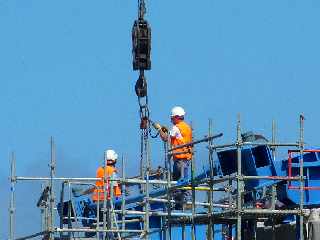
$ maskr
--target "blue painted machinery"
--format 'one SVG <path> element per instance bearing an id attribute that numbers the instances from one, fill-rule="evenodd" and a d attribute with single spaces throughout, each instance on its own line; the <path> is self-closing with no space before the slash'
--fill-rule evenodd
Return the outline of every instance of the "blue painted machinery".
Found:
<path id="1" fill-rule="evenodd" d="M 270 205 L 272 191 L 275 191 L 276 204 L 275 209 L 293 209 L 299 205 L 300 197 L 300 181 L 288 180 L 290 178 L 299 176 L 300 165 L 303 164 L 304 173 L 303 190 L 305 208 L 313 208 L 320 207 L 320 194 L 316 190 L 320 189 L 320 150 L 313 148 L 304 151 L 302 157 L 297 150 L 289 151 L 288 158 L 281 160 L 274 160 L 270 149 L 267 144 L 259 144 L 257 145 L 248 145 L 242 148 L 241 152 L 242 166 L 242 172 L 244 176 L 263 176 L 263 179 L 257 179 L 244 180 L 244 207 L 263 209 L 267 209 Z M 81 224 L 86 227 L 94 227 L 96 223 L 97 208 L 96 204 L 92 202 L 90 196 L 73 194 L 72 199 L 64 203 L 62 212 L 60 203 L 58 207 L 60 215 L 65 217 L 70 216 L 76 216 L 76 218 L 81 219 Z M 233 148 L 226 150 L 218 151 L 214 160 L 214 165 L 213 174 L 215 180 L 228 176 L 235 176 L 237 169 L 237 149 Z M 145 195 L 137 191 L 125 197 L 126 210 L 139 212 L 143 211 L 143 203 Z M 142 215 L 126 215 L 124 219 L 129 220 L 126 224 L 126 229 L 140 230 L 144 229 L 144 223 Z M 153 214 L 150 217 L 150 231 L 159 230 L 165 223 L 165 216 Z M 162 202 L 150 202 L 150 213 L 165 212 L 169 203 L 164 201 Z M 158 187 L 150 191 L 150 198 L 162 198 L 166 195 L 167 191 L 164 187 Z M 210 178 L 209 166 L 205 166 L 204 170 L 195 177 L 195 181 L 199 183 L 206 179 Z M 183 222 L 180 214 L 175 217 L 175 213 L 182 213 L 181 211 L 172 210 L 171 219 L 178 224 L 188 224 L 188 221 Z M 226 194 L 215 194 L 214 204 L 222 204 L 226 202 Z M 209 210 L 204 207 L 197 207 L 196 211 L 199 216 L 199 224 Z M 191 186 L 191 179 L 183 179 L 178 182 L 176 187 Z M 116 210 L 121 208 L 122 198 L 113 199 Z M 295 215 L 290 215 L 279 219 L 283 222 L 292 220 Z M 221 221 L 222 230 L 225 223 L 229 225 L 228 221 L 224 222 L 223 218 L 217 218 L 217 221 Z M 223 210 L 215 206 L 214 211 L 218 213 Z M 116 215 L 120 223 L 122 218 L 121 213 Z M 162 239 L 163 235 L 160 233 L 159 237 Z M 70 204 L 72 210 L 70 213 Z M 100 221 L 102 214 L 100 213 Z"/>

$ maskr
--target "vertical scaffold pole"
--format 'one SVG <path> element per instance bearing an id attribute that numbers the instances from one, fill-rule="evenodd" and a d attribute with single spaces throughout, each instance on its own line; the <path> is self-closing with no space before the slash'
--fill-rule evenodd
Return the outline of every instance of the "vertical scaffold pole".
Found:
<path id="1" fill-rule="evenodd" d="M 49 239 L 52 240 L 53 238 L 54 219 L 54 208 L 55 202 L 54 189 L 53 179 L 55 176 L 55 148 L 54 139 L 51 135 L 50 142 L 50 147 L 51 151 L 50 156 L 51 156 L 50 167 L 50 214 L 49 235 Z"/>
<path id="2" fill-rule="evenodd" d="M 13 151 L 11 154 L 10 172 L 11 172 L 10 182 L 11 180 L 11 186 L 10 190 L 11 194 L 9 212 L 10 218 L 9 229 L 10 235 L 9 240 L 14 240 L 14 221 L 15 215 L 14 217 L 15 211 L 15 205 L 14 207 L 15 201 L 15 162 L 15 155 Z"/>
<path id="3" fill-rule="evenodd" d="M 211 147 L 213 144 L 213 140 L 209 140 L 208 144 L 209 154 L 208 158 L 209 158 L 210 179 L 209 186 L 210 184 L 210 190 L 211 191 L 207 192 L 208 196 L 209 208 L 209 222 L 207 232 L 207 239 L 209 240 L 213 239 L 213 231 L 214 233 L 213 224 L 213 181 L 214 174 L 213 171 L 214 166 L 213 163 L 213 158 L 212 153 L 213 155 L 213 150 Z M 213 120 L 209 119 L 208 136 L 209 138 L 213 135 L 212 130 L 212 121 Z"/>
<path id="4" fill-rule="evenodd" d="M 143 150 L 144 135 L 145 134 L 141 133 L 140 146 L 140 175 L 141 179 L 143 179 L 144 171 L 145 173 L 144 168 L 145 170 L 144 165 L 144 161 L 143 152 L 144 148 Z M 140 191 L 141 193 L 144 192 L 144 187 L 142 186 L 140 186 Z"/>
<path id="5" fill-rule="evenodd" d="M 240 114 L 238 114 L 237 127 L 237 173 L 237 240 L 241 240 L 241 225 L 242 219 L 241 215 L 242 207 L 242 199 L 241 195 L 242 191 L 242 178 L 241 180 L 242 174 L 242 167 L 241 165 L 242 161 L 241 157 L 242 141 L 241 137 L 240 118 Z"/>
<path id="6" fill-rule="evenodd" d="M 45 215 L 44 216 L 45 220 L 44 218 L 45 226 L 44 224 L 45 229 L 43 230 L 47 231 L 49 230 L 50 224 L 50 204 L 48 204 L 46 203 L 44 210 L 45 210 L 44 213 Z M 46 183 L 47 184 L 45 185 L 50 187 L 49 181 L 47 181 Z M 50 202 L 50 199 L 49 200 Z"/>
<path id="7" fill-rule="evenodd" d="M 45 207 L 41 207 L 40 209 L 41 221 L 41 231 L 45 231 L 46 230 L 45 219 Z M 41 183 L 41 191 L 42 193 L 45 187 L 44 183 Z"/>
<path id="8" fill-rule="evenodd" d="M 103 186 L 102 195 L 103 193 L 103 230 L 105 230 L 107 227 L 107 217 L 110 217 L 106 215 L 110 212 L 107 209 L 107 194 L 109 189 L 106 188 L 108 188 L 108 184 L 106 184 L 107 176 L 106 165 L 107 167 L 106 153 L 105 151 L 104 156 L 103 164 L 104 168 Z M 106 238 L 107 235 L 109 239 L 109 236 L 105 231 L 103 231 L 103 239 L 107 239 Z"/>
<path id="9" fill-rule="evenodd" d="M 109 211 L 110 213 L 108 217 L 109 217 L 110 230 L 114 230 L 115 223 L 114 220 L 113 215 L 114 217 L 114 208 L 113 204 L 114 190 L 114 182 L 112 181 L 113 175 L 109 176 L 109 190 L 110 196 L 108 196 L 108 200 L 109 204 L 108 203 Z M 115 235 L 115 232 L 113 232 L 109 234 L 113 236 Z M 112 237 L 110 237 L 110 240 L 112 240 Z"/>
<path id="10" fill-rule="evenodd" d="M 71 198 L 72 200 L 72 194 L 71 185 L 70 181 L 66 182 L 68 183 L 68 190 L 69 188 L 68 196 L 69 194 L 68 199 L 69 197 L 68 206 L 68 227 L 69 229 L 72 228 L 72 211 L 73 213 Z M 68 238 L 71 239 L 71 234 L 72 234 L 74 238 L 74 235 L 76 233 L 69 232 L 68 234 Z M 62 204 L 61 206 L 63 206 Z"/>
<path id="11" fill-rule="evenodd" d="M 299 221 L 300 227 L 300 240 L 302 240 L 304 239 L 303 228 L 303 212 L 304 194 L 304 188 L 303 190 L 304 184 L 304 175 L 303 166 L 304 162 L 303 158 L 304 146 L 304 116 L 302 115 L 300 115 L 300 131 L 299 142 L 300 160 L 300 207 L 300 223 Z"/>
<path id="12" fill-rule="evenodd" d="M 126 188 L 124 180 L 125 182 L 125 163 L 124 156 L 122 156 L 122 182 L 121 186 L 122 200 L 121 211 L 122 209 L 122 230 L 125 230 L 125 190 Z"/>
<path id="13" fill-rule="evenodd" d="M 192 240 L 196 240 L 196 233 L 195 216 L 195 202 L 196 198 L 195 191 L 195 183 L 194 179 L 195 175 L 195 166 L 194 149 L 192 154 L 191 161 L 191 177 L 192 195 L 192 230 L 191 234 Z M 191 123 L 191 128 L 193 128 L 192 125 Z M 193 129 L 192 130 L 193 132 Z M 193 139 L 192 140 L 193 142 Z"/>
<path id="14" fill-rule="evenodd" d="M 97 215 L 96 222 L 97 223 L 96 228 L 97 232 L 96 236 L 97 240 L 101 239 L 100 238 L 100 231 L 99 233 L 100 225 L 100 189 L 96 186 L 94 187 L 95 191 L 97 191 L 97 208 L 96 217 Z"/>
<path id="15" fill-rule="evenodd" d="M 275 144 L 276 142 L 276 127 L 275 120 L 273 120 L 272 123 L 272 144 Z M 272 209 L 275 209 L 275 202 L 276 188 L 274 184 L 272 187 Z M 275 219 L 272 215 L 272 240 L 276 240 L 275 222 L 274 219 Z M 273 145 L 271 148 L 272 153 L 272 157 L 273 161 L 275 161 L 276 155 L 276 147 Z"/>
<path id="16" fill-rule="evenodd" d="M 167 191 L 167 212 L 168 214 L 166 220 L 165 236 L 165 240 L 171 240 L 171 161 L 170 157 L 171 158 L 168 151 L 169 149 L 170 142 L 170 138 L 168 135 L 168 139 L 165 143 L 164 141 L 165 155 L 165 165 L 167 176 L 167 187 L 166 185 Z"/>
<path id="17" fill-rule="evenodd" d="M 64 206 L 64 194 L 65 190 L 64 190 L 66 182 L 64 180 L 61 185 L 60 196 L 60 207 L 59 211 L 60 217 L 60 227 L 62 230 L 64 223 L 63 225 L 64 220 L 64 216 L 63 212 Z M 63 232 L 60 232 L 60 238 L 63 239 L 63 234 L 64 236 Z M 69 211 L 69 207 L 68 205 L 68 209 Z M 69 206 L 69 203 L 68 204 Z"/>

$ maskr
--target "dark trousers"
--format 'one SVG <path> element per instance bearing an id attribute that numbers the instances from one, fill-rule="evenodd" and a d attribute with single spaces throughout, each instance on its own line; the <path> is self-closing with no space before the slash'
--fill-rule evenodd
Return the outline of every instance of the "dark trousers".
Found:
<path id="1" fill-rule="evenodd" d="M 173 180 L 176 181 L 184 179 L 187 179 L 189 175 L 189 170 L 190 160 L 184 159 L 181 159 L 177 160 L 172 160 L 174 161 L 172 177 Z M 182 209 L 183 203 L 189 200 L 190 200 L 191 192 L 186 190 L 175 190 L 174 193 L 174 199 L 176 203 L 175 208 L 178 210 Z"/>
<path id="2" fill-rule="evenodd" d="M 174 181 L 177 181 L 184 178 L 188 178 L 188 173 L 190 162 L 190 160 L 183 159 L 179 160 L 174 160 L 173 170 L 173 174 L 172 177 Z"/>

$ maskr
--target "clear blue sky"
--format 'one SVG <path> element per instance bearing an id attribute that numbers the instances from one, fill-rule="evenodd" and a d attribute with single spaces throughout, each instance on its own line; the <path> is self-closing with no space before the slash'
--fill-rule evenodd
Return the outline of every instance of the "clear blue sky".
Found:
<path id="1" fill-rule="evenodd" d="M 25 0 L 0 0 L 0 109 L 1 113 L 0 130 L 0 157 L 2 164 L 0 171 L 1 200 L 0 239 L 7 237 L 9 189 L 9 151 L 15 151 L 17 156 L 17 175 L 48 175 L 49 137 L 54 136 L 57 143 L 57 175 L 93 176 L 101 160 L 105 148 L 111 147 L 127 157 L 127 171 L 133 175 L 137 173 L 139 157 L 139 124 L 138 105 L 134 90 L 137 73 L 132 71 L 131 40 L 131 28 L 137 13 L 135 0 L 84 1 L 80 0 L 56 1 Z M 173 105 L 185 106 L 188 121 L 192 120 L 197 138 L 206 134 L 208 118 L 212 118 L 216 130 L 225 134 L 223 141 L 228 143 L 234 139 L 237 112 L 242 114 L 243 130 L 255 130 L 270 137 L 272 118 L 277 121 L 279 139 L 294 141 L 298 138 L 298 115 L 303 112 L 306 118 L 306 142 L 311 145 L 320 145 L 318 139 L 320 116 L 318 105 L 320 57 L 319 41 L 320 2 L 316 0 L 301 1 L 295 0 L 244 1 L 232 0 L 221 1 L 209 0 L 193 1 L 169 0 L 148 0 L 147 5 L 147 17 L 152 27 L 152 71 L 148 72 L 151 118 L 169 125 L 169 111 Z M 36 194 L 40 187 L 22 183 L 17 186 L 17 235 L 37 231 L 40 225 L 28 219 L 37 219 L 39 215 L 35 208 Z M 154 166 L 160 163 L 162 157 L 160 140 L 154 140 L 152 152 Z M 32 205 L 32 209 L 24 208 L 27 203 Z"/>

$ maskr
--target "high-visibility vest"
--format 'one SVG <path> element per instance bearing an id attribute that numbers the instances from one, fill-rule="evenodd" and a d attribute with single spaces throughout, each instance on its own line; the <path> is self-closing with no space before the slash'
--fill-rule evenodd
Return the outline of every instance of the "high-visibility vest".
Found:
<path id="1" fill-rule="evenodd" d="M 190 143 L 192 140 L 192 130 L 190 126 L 186 123 L 183 121 L 182 121 L 174 125 L 179 129 L 179 130 L 182 136 L 182 138 L 178 138 L 174 136 L 171 136 L 171 145 L 173 149 L 179 145 Z M 182 159 L 191 160 L 192 158 L 192 147 L 184 147 L 173 151 L 173 160 L 177 160 Z M 176 153 L 180 153 L 181 154 L 176 154 Z"/>
<path id="2" fill-rule="evenodd" d="M 107 199 L 110 199 L 110 185 L 113 185 L 113 196 L 117 197 L 120 196 L 121 196 L 121 191 L 120 187 L 118 183 L 113 181 L 111 184 L 110 178 L 118 171 L 112 166 L 106 166 L 106 168 L 102 167 L 99 167 L 97 171 L 96 177 L 102 179 L 96 181 L 96 187 L 93 194 L 92 199 L 95 201 L 103 201 L 104 199 L 104 192 L 107 192 Z M 103 180 L 105 172 L 106 170 L 106 180 L 105 189 L 106 191 L 103 190 Z"/>

